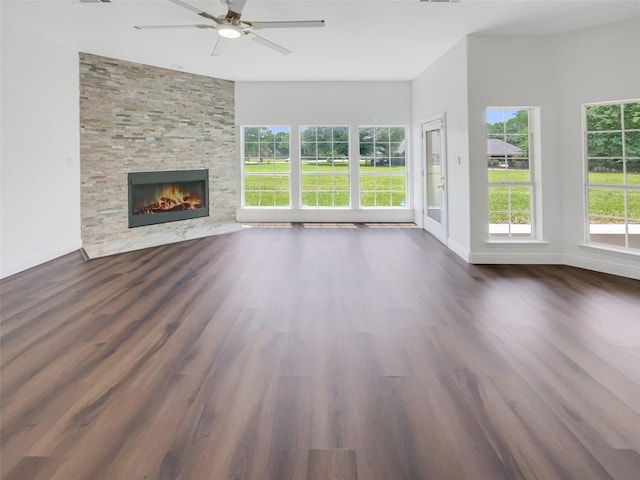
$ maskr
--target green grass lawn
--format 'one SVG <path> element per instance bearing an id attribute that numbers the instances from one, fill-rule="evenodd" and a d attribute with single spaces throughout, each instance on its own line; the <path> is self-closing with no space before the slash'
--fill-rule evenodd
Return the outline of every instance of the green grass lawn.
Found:
<path id="1" fill-rule="evenodd" d="M 511 223 L 526 224 L 530 222 L 529 213 L 529 198 L 528 187 L 511 187 L 510 192 L 508 187 L 489 187 L 489 199 L 490 223 L 506 223 L 508 219 L 507 207 L 510 198 L 512 215 Z M 589 209 L 591 216 L 590 223 L 612 223 L 621 222 L 624 217 L 624 191 L 602 188 L 590 188 L 589 193 Z M 514 182 L 529 182 L 529 174 L 527 170 L 509 170 L 507 174 L 504 169 L 489 169 L 489 182 L 499 182 L 507 180 Z M 589 172 L 589 182 L 593 184 L 610 185 L 621 185 L 624 181 L 623 174 L 618 172 Z M 627 196 L 627 202 L 630 218 L 640 218 L 640 192 L 630 191 Z M 628 173 L 627 184 L 640 185 L 640 173 Z M 611 219 L 606 217 L 619 217 Z"/>
<path id="2" fill-rule="evenodd" d="M 349 179 L 347 162 L 322 162 L 317 165 L 304 162 L 301 167 L 301 198 L 303 206 L 332 207 L 349 207 Z M 281 161 L 272 163 L 252 163 L 244 165 L 245 206 L 286 206 L 290 205 L 289 190 L 289 180 L 290 168 L 289 163 Z M 399 207 L 406 201 L 406 167 L 373 166 L 361 164 L 360 169 L 360 204 L 365 207 L 388 207 L 392 206 Z"/>
<path id="3" fill-rule="evenodd" d="M 349 203 L 348 162 L 323 162 L 317 165 L 304 162 L 301 167 L 301 186 L 302 204 L 306 206 L 333 207 L 347 207 Z M 288 162 L 278 161 L 272 163 L 252 163 L 244 165 L 245 202 L 246 206 L 286 206 L 290 204 L 289 184 L 290 166 Z M 360 168 L 360 201 L 362 206 L 371 207 L 402 206 L 402 202 L 406 202 L 405 167 L 373 166 L 362 164 Z M 489 191 L 490 224 L 509 223 L 508 210 L 511 210 L 511 224 L 530 224 L 530 195 L 528 186 L 516 187 L 490 186 Z M 616 221 L 606 217 L 624 217 L 624 192 L 605 188 L 591 188 L 589 198 L 589 207 L 593 223 L 609 223 Z M 529 171 L 523 170 L 488 169 L 488 182 L 529 182 Z M 606 185 L 620 184 L 623 178 L 621 173 L 591 172 L 589 176 L 590 183 Z M 627 198 L 630 218 L 640 218 L 640 192 L 629 192 Z M 640 173 L 627 174 L 627 183 L 640 186 Z"/>

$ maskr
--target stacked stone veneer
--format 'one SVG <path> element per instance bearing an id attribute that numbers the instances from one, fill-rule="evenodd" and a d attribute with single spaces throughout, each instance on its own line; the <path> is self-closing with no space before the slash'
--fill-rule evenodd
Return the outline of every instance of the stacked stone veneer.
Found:
<path id="1" fill-rule="evenodd" d="M 209 232 L 235 221 L 237 180 L 236 138 L 234 122 L 234 84 L 230 81 L 173 71 L 89 54 L 80 53 L 80 70 L 81 224 L 83 246 L 90 258 L 146 246 L 143 238 L 168 239 L 197 237 L 189 231 Z M 127 173 L 132 172 L 189 169 L 209 169 L 210 217 L 132 228 L 128 228 L 128 204 Z"/>

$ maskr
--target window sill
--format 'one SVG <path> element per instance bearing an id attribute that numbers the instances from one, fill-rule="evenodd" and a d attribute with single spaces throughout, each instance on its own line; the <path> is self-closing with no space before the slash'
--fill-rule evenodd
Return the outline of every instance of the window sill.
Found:
<path id="1" fill-rule="evenodd" d="M 628 258 L 630 257 L 635 259 L 640 257 L 640 250 L 635 249 L 630 249 L 612 246 L 603 244 L 585 243 L 578 243 L 578 246 L 585 249 L 595 251 L 599 253 L 606 254 L 612 254 L 620 257 L 624 257 Z"/>
<path id="2" fill-rule="evenodd" d="M 491 247 L 514 246 L 543 246 L 550 245 L 548 241 L 539 240 L 527 238 L 527 239 L 512 239 L 493 239 L 485 240 L 485 245 Z"/>

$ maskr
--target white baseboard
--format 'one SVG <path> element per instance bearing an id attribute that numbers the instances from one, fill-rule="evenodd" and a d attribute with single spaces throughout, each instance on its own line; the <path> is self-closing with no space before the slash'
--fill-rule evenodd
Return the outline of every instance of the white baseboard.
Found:
<path id="1" fill-rule="evenodd" d="M 355 223 L 364 222 L 414 222 L 415 214 L 413 209 L 307 209 L 259 209 L 241 208 L 236 211 L 236 221 L 244 223 L 315 222 L 351 222 Z"/>
<path id="2" fill-rule="evenodd" d="M 621 263 L 608 261 L 600 259 L 580 257 L 573 255 L 564 255 L 563 262 L 565 265 L 621 276 L 640 280 L 640 268 L 632 262 Z"/>
<path id="3" fill-rule="evenodd" d="M 500 251 L 502 252 L 482 252 L 469 254 L 469 263 L 476 264 L 563 264 L 565 257 L 561 254 L 537 253 L 509 252 Z"/>

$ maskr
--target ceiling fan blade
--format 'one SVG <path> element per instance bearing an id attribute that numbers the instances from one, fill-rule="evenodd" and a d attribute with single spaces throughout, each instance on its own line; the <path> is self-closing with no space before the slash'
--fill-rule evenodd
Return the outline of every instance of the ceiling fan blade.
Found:
<path id="1" fill-rule="evenodd" d="M 248 22 L 254 29 L 277 28 L 298 28 L 321 27 L 325 27 L 325 20 L 318 20 L 316 21 L 274 21 L 256 22 L 254 21 Z"/>
<path id="2" fill-rule="evenodd" d="M 278 52 L 284 55 L 292 54 L 292 51 L 260 36 L 252 32 L 248 32 L 247 35 L 253 40 Z"/>
<path id="3" fill-rule="evenodd" d="M 195 25 L 164 25 L 142 26 L 135 26 L 133 27 L 139 30 L 164 29 L 196 28 L 201 29 L 214 29 L 217 27 L 214 25 L 199 24 Z"/>
<path id="4" fill-rule="evenodd" d="M 198 8 L 184 2 L 180 0 L 168 0 L 171 2 L 182 7 L 192 11 L 198 14 L 200 16 L 212 20 L 217 23 L 222 23 L 222 20 L 214 15 L 204 11 Z"/>

